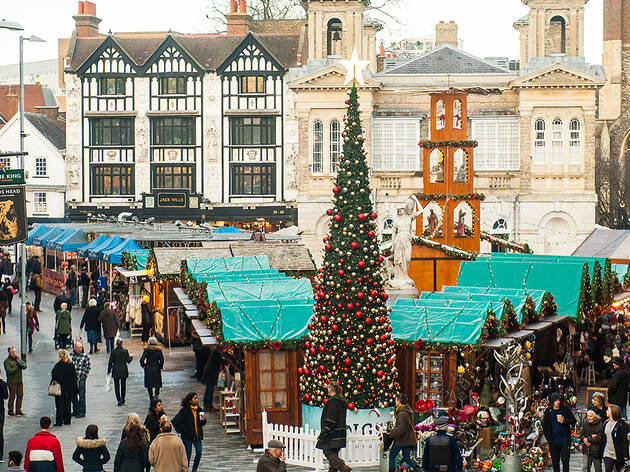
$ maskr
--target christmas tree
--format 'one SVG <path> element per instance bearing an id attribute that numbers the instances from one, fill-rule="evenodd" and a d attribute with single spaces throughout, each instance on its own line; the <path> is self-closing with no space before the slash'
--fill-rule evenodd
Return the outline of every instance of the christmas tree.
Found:
<path id="1" fill-rule="evenodd" d="M 388 307 L 379 268 L 383 261 L 378 245 L 376 231 L 376 214 L 373 210 L 370 198 L 369 173 L 366 161 L 356 86 L 354 82 L 349 94 L 343 134 L 344 143 L 333 193 L 333 207 L 326 212 L 331 217 L 328 236 L 324 237 L 325 249 L 324 262 L 319 275 L 320 284 L 316 286 L 314 314 L 310 323 L 304 365 L 298 369 L 302 401 L 308 405 L 322 406 L 328 396 L 326 385 L 333 380 L 341 384 L 350 409 L 385 407 L 393 404 L 397 390 L 394 342 L 392 338 Z"/>
<path id="2" fill-rule="evenodd" d="M 609 306 L 612 302 L 614 297 L 614 287 L 611 266 L 611 261 L 607 258 L 605 261 L 603 277 L 603 288 L 604 304 Z"/>
<path id="3" fill-rule="evenodd" d="M 591 290 L 593 303 L 601 307 L 604 299 L 602 279 L 601 266 L 599 262 L 595 260 Z"/>
<path id="4" fill-rule="evenodd" d="M 592 306 L 590 279 L 588 263 L 584 263 L 583 268 L 581 279 L 581 284 L 579 297 L 578 301 L 577 312 L 577 318 L 579 322 L 582 318 L 590 313 Z"/>

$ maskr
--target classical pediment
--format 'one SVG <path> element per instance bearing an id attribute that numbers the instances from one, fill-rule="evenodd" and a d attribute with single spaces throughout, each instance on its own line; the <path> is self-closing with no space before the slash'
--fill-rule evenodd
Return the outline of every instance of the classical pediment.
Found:
<path id="1" fill-rule="evenodd" d="M 562 64 L 555 64 L 514 80 L 509 84 L 513 88 L 598 88 L 604 85 L 605 80 L 601 78 Z"/>
<path id="2" fill-rule="evenodd" d="M 346 76 L 346 72 L 343 68 L 336 66 L 331 66 L 295 80 L 288 84 L 291 89 L 342 89 L 350 87 L 350 84 L 345 85 Z M 357 84 L 357 88 L 380 88 L 382 83 L 364 76 L 364 85 Z"/>

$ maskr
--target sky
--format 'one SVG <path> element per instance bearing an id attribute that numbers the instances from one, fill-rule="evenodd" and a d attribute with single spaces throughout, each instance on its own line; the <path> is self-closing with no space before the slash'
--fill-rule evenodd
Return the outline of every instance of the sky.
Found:
<path id="1" fill-rule="evenodd" d="M 400 24 L 386 18 L 387 27 L 383 34 L 386 41 L 432 34 L 437 21 L 455 21 L 459 27 L 459 37 L 464 41 L 464 50 L 479 57 L 494 56 L 505 56 L 518 59 L 518 34 L 512 27 L 513 21 L 528 13 L 528 8 L 519 0 L 439 0 L 389 0 L 401 3 L 396 12 Z M 102 19 L 100 29 L 101 33 L 124 31 L 165 31 L 170 30 L 186 33 L 208 32 L 208 22 L 204 15 L 208 10 L 208 0 L 93 0 L 97 7 L 97 16 Z M 0 0 L 0 19 L 13 20 L 23 25 L 25 36 L 35 35 L 44 39 L 46 43 L 24 43 L 24 62 L 57 58 L 57 38 L 70 36 L 74 27 L 72 15 L 77 13 L 78 0 Z M 585 52 L 588 62 L 602 64 L 602 0 L 591 0 L 586 4 L 585 35 Z M 0 29 L 0 65 L 18 63 L 18 33 Z"/>

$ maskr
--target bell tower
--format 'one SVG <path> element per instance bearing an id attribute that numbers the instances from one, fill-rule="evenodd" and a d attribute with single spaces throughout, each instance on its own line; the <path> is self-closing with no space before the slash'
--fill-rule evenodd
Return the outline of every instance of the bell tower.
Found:
<path id="1" fill-rule="evenodd" d="M 530 58 L 554 55 L 579 56 L 584 56 L 584 6 L 590 0 L 563 0 L 562 2 L 545 0 L 520 0 L 530 8 L 529 14 L 514 23 L 514 28 L 518 30 L 520 35 L 521 64 L 526 64 Z"/>

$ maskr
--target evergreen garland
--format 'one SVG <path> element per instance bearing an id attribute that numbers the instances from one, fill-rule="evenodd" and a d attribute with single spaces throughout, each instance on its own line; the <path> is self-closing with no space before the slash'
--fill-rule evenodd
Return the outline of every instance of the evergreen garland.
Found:
<path id="1" fill-rule="evenodd" d="M 581 280 L 581 284 L 577 308 L 577 323 L 579 321 L 590 313 L 592 309 L 592 301 L 590 280 L 589 269 L 588 263 L 584 263 L 583 268 Z"/>
<path id="2" fill-rule="evenodd" d="M 592 281 L 591 289 L 593 304 L 602 307 L 604 299 L 603 287 L 602 280 L 601 267 L 600 262 L 596 260 L 594 264 L 593 274 Z"/>
<path id="3" fill-rule="evenodd" d="M 608 306 L 612 303 L 614 296 L 614 291 L 613 280 L 612 276 L 611 263 L 610 259 L 606 258 L 604 267 L 603 280 L 603 298 L 604 305 Z"/>

